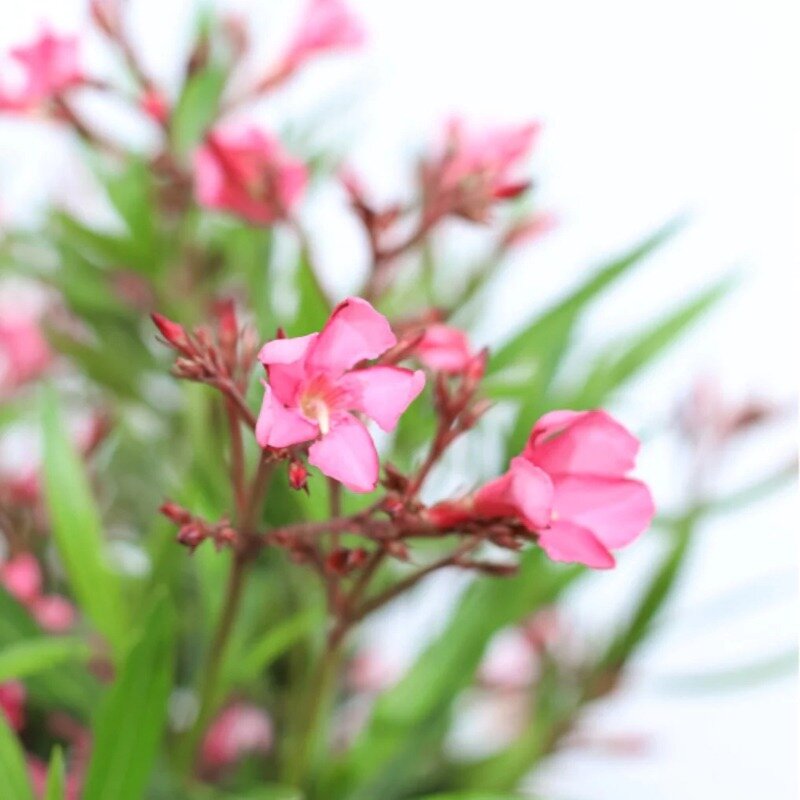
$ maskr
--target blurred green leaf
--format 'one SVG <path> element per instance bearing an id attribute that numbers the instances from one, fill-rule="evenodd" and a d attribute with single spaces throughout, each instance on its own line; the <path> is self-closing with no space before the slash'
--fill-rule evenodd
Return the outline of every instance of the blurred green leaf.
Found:
<path id="1" fill-rule="evenodd" d="M 33 792 L 29 781 L 27 768 L 23 751 L 15 733 L 9 726 L 4 713 L 0 712 L 0 784 L 3 800 L 34 800 Z"/>
<path id="2" fill-rule="evenodd" d="M 798 668 L 798 650 L 794 647 L 786 651 L 747 664 L 699 673 L 671 676 L 659 682 L 667 691 L 686 692 L 701 692 L 738 690 L 757 687 L 765 682 L 796 675 Z"/>
<path id="3" fill-rule="evenodd" d="M 48 388 L 44 393 L 43 406 L 45 494 L 55 542 L 70 583 L 81 608 L 107 638 L 118 655 L 121 651 L 128 637 L 127 619 L 124 610 L 120 579 L 106 566 L 101 518 L 92 495 L 84 467 L 61 421 L 54 390 Z"/>
<path id="4" fill-rule="evenodd" d="M 586 408 L 600 405 L 610 394 L 652 362 L 713 307 L 728 291 L 731 285 L 731 278 L 726 278 L 699 293 L 642 331 L 633 335 L 626 341 L 616 343 L 597 359 L 597 363 L 575 395 L 575 402 Z"/>
<path id="5" fill-rule="evenodd" d="M 44 637 L 40 638 L 16 642 L 0 649 L 0 682 L 13 679 L 20 679 L 66 663 L 87 660 L 91 651 L 84 642 L 77 638 L 65 637 Z"/>
<path id="6" fill-rule="evenodd" d="M 178 101 L 173 115 L 171 129 L 173 146 L 178 154 L 185 157 L 199 144 L 219 113 L 219 103 L 225 84 L 227 75 L 225 70 L 212 63 L 189 78 Z"/>
<path id="7" fill-rule="evenodd" d="M 297 335 L 320 330 L 329 316 L 331 310 L 314 271 L 305 247 L 298 258 L 295 275 L 295 289 L 297 293 L 297 312 L 295 318 L 295 326 Z"/>
<path id="8" fill-rule="evenodd" d="M 90 675 L 73 663 L 63 663 L 58 666 L 46 669 L 38 674 L 29 674 L 26 680 L 26 687 L 31 698 L 48 706 L 57 706 L 67 709 L 80 718 L 85 718 L 97 694 L 97 683 Z M 0 585 L 0 643 L 4 646 L 14 646 L 23 641 L 39 640 L 43 633 L 28 612 Z"/>
<path id="9" fill-rule="evenodd" d="M 167 705 L 173 681 L 175 649 L 175 614 L 163 593 L 154 603 L 142 626 L 140 637 L 129 650 L 120 666 L 119 672 L 100 708 L 93 730 L 93 749 L 82 800 L 142 800 L 158 751 L 167 717 Z"/>
<path id="10" fill-rule="evenodd" d="M 518 794 L 503 794 L 467 791 L 461 792 L 431 795 L 428 795 L 418 800 L 524 800 L 523 796 Z"/>
<path id="11" fill-rule="evenodd" d="M 43 800 L 65 800 L 65 767 L 63 753 L 60 746 L 56 745 L 52 750 L 47 775 L 44 798 Z"/>
<path id="12" fill-rule="evenodd" d="M 619 670 L 642 641 L 649 635 L 657 615 L 672 594 L 685 562 L 697 519 L 696 514 L 693 512 L 676 521 L 672 531 L 672 539 L 667 550 L 635 605 L 635 609 L 629 621 L 620 628 L 598 663 L 597 672 L 601 674 Z"/>
<path id="13" fill-rule="evenodd" d="M 237 681 L 244 683 L 258 678 L 259 674 L 297 642 L 324 624 L 324 616 L 318 608 L 309 608 L 279 623 L 267 631 L 256 641 L 248 644 L 240 661 L 234 665 Z"/>
<path id="14" fill-rule="evenodd" d="M 210 790 L 208 794 L 202 794 L 202 800 L 303 800 L 303 794 L 299 789 L 283 786 L 265 784 L 255 788 L 240 791 Z"/>
<path id="15" fill-rule="evenodd" d="M 379 796 L 385 799 L 404 796 L 409 787 L 403 782 L 415 779 L 411 768 L 431 747 L 430 737 L 441 738 L 444 734 L 450 707 L 460 692 L 471 683 L 487 645 L 494 634 L 555 600 L 584 570 L 579 567 L 557 566 L 548 561 L 539 548 L 532 548 L 521 557 L 519 574 L 502 580 L 476 579 L 459 599 L 452 617 L 437 639 L 424 651 L 401 681 L 378 699 L 368 723 L 349 751 L 331 771 L 323 788 L 325 797 L 346 797 L 350 800 L 368 800 Z"/>

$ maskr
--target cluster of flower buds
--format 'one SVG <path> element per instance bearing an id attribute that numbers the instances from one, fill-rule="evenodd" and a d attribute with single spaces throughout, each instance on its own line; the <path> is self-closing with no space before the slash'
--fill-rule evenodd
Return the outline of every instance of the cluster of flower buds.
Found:
<path id="1" fill-rule="evenodd" d="M 236 547 L 240 540 L 237 532 L 225 518 L 213 524 L 193 514 L 181 506 L 171 501 L 164 501 L 159 510 L 166 518 L 180 527 L 176 538 L 179 543 L 185 546 L 192 552 L 207 539 L 213 541 L 217 549 L 225 547 Z"/>
<path id="2" fill-rule="evenodd" d="M 181 325 L 157 313 L 152 313 L 151 318 L 161 334 L 164 342 L 178 354 L 173 370 L 174 374 L 178 377 L 216 386 L 232 395 L 238 401 L 242 401 L 239 392 L 243 389 L 255 361 L 257 346 L 253 330 L 247 326 L 240 327 L 233 301 L 225 300 L 216 304 L 214 310 L 216 319 L 215 332 L 205 327 L 197 327 L 190 333 Z"/>

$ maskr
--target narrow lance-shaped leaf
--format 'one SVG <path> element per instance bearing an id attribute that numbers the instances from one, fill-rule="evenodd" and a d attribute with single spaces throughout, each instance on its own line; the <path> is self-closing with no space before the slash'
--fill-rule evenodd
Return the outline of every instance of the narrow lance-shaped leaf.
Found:
<path id="1" fill-rule="evenodd" d="M 139 800 L 144 796 L 157 754 L 166 720 L 168 699 L 173 684 L 175 634 L 174 615 L 167 599 L 161 595 L 145 618 L 139 638 L 124 658 L 115 681 L 101 706 L 93 732 L 94 745 L 82 800 Z"/>
<path id="2" fill-rule="evenodd" d="M 99 513 L 93 498 L 83 464 L 62 424 L 55 395 L 51 388 L 45 391 L 43 408 L 45 493 L 55 542 L 70 584 L 81 608 L 92 621 L 100 632 L 106 636 L 116 652 L 120 652 L 127 638 L 127 625 L 119 577 L 110 570 L 105 561 L 102 527 Z"/>
<path id="3" fill-rule="evenodd" d="M 0 784 L 3 800 L 35 800 L 29 779 L 23 751 L 15 733 L 9 726 L 4 713 L 0 712 Z"/>
<path id="4" fill-rule="evenodd" d="M 44 800 L 65 800 L 65 767 L 63 753 L 59 746 L 55 746 L 52 751 L 49 764 L 45 789 Z"/>
<path id="5" fill-rule="evenodd" d="M 8 680 L 24 678 L 67 663 L 88 659 L 90 651 L 86 643 L 77 638 L 61 637 L 44 637 L 37 639 L 15 642 L 0 649 L 0 682 Z"/>

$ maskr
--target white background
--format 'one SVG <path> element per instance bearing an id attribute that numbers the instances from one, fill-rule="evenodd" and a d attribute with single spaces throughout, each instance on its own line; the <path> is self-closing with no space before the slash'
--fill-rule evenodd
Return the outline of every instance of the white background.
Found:
<path id="1" fill-rule="evenodd" d="M 733 267 L 742 276 L 739 290 L 678 351 L 640 381 L 621 407 L 633 425 L 663 420 L 693 375 L 716 374 L 733 399 L 754 394 L 792 403 L 796 386 L 798 165 L 796 15 L 790 2 L 714 2 L 704 0 L 577 2 L 428 0 L 352 1 L 370 31 L 370 49 L 356 59 L 330 60 L 311 69 L 296 93 L 276 99 L 278 116 L 300 114 L 333 92 L 343 79 L 356 88 L 331 126 L 331 138 L 348 139 L 357 163 L 384 192 L 402 183 L 412 152 L 432 136 L 443 117 L 456 111 L 478 120 L 543 120 L 545 127 L 534 162 L 542 206 L 555 210 L 562 221 L 558 231 L 517 259 L 500 283 L 484 338 L 499 336 L 603 258 L 625 247 L 677 214 L 689 215 L 687 231 L 614 295 L 584 331 L 589 344 L 632 329 Z M 594 734 L 646 735 L 648 746 L 643 755 L 616 757 L 584 751 L 564 753 L 540 776 L 536 787 L 546 797 L 603 800 L 742 798 L 788 799 L 796 795 L 796 692 L 792 678 L 740 691 L 683 694 L 663 688 L 668 677 L 741 664 L 790 648 L 796 635 L 795 581 L 797 506 L 793 490 L 704 530 L 667 624 L 635 668 L 628 691 L 592 713 L 586 728 Z M 71 191 L 81 180 L 70 150 L 60 137 L 0 125 L 0 209 L 5 217 L 24 216 L 46 190 Z M 135 31 L 156 74 L 169 85 L 177 66 L 176 50 L 191 3 L 175 0 L 132 0 Z M 576 623 L 590 629 L 611 619 L 641 575 L 650 551 L 646 542 L 612 575 L 602 575 L 574 608 Z M 30 34 L 37 19 L 54 19 L 64 31 L 81 23 L 82 4 L 73 0 L 30 0 L 26 4 L 0 2 L 0 45 Z M 778 463 L 794 450 L 794 433 L 783 428 L 734 451 L 728 466 L 733 479 L 745 480 L 761 466 Z M 686 480 L 681 461 L 656 441 L 643 460 L 643 472 L 666 504 Z M 279 41 L 291 2 L 236 2 L 257 21 L 267 45 Z M 360 263 L 347 249 L 329 243 L 350 241 L 322 219 L 317 238 L 331 269 L 341 275 Z M 723 598 L 721 615 L 698 614 L 714 598 Z"/>

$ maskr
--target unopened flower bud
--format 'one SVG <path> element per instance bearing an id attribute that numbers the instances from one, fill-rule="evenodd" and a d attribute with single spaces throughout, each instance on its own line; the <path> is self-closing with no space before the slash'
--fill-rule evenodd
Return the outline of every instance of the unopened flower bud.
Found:
<path id="1" fill-rule="evenodd" d="M 174 348 L 187 355 L 192 352 L 191 344 L 183 326 L 170 320 L 162 315 L 154 312 L 150 315 L 152 320 L 168 344 Z"/>
<path id="2" fill-rule="evenodd" d="M 207 534 L 203 527 L 197 521 L 193 521 L 180 528 L 177 537 L 178 542 L 193 551 L 207 538 Z"/>
<path id="3" fill-rule="evenodd" d="M 308 494 L 308 488 L 307 484 L 308 476 L 308 471 L 304 464 L 298 460 L 294 460 L 289 463 L 288 472 L 289 482 L 292 488 L 296 490 L 305 490 Z"/>
<path id="4" fill-rule="evenodd" d="M 191 520 L 192 516 L 185 508 L 171 501 L 168 500 L 163 503 L 159 509 L 159 512 L 175 523 L 183 525 L 187 523 Z"/>
<path id="5" fill-rule="evenodd" d="M 327 557 L 325 563 L 326 570 L 331 573 L 339 575 L 344 575 L 363 565 L 369 555 L 367 551 L 362 548 L 351 549 L 343 548 L 338 548 L 330 553 Z"/>
<path id="6" fill-rule="evenodd" d="M 424 513 L 425 518 L 433 525 L 441 530 L 449 529 L 471 519 L 472 515 L 471 503 L 465 498 L 458 501 L 444 501 L 437 504 L 426 510 Z"/>

